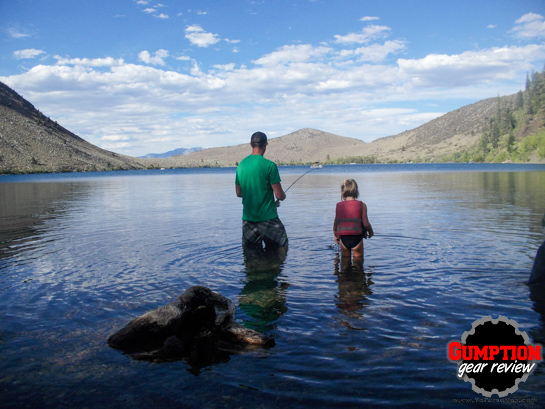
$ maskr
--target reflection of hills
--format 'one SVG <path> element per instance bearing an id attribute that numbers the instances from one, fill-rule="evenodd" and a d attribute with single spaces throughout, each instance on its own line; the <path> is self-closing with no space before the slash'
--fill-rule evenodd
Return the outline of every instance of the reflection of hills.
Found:
<path id="1" fill-rule="evenodd" d="M 246 278 L 244 286 L 238 298 L 240 309 L 250 318 L 244 320 L 244 325 L 260 332 L 267 332 L 274 329 L 276 321 L 287 311 L 286 300 L 286 295 L 289 284 L 280 277 L 285 257 L 285 251 L 282 255 L 282 250 L 265 252 L 261 250 L 251 249 L 244 249 L 245 267 Z"/>
<path id="2" fill-rule="evenodd" d="M 0 257 L 10 257 L 18 253 L 18 249 L 24 244 L 35 239 L 39 234 L 45 222 L 57 217 L 69 208 L 71 201 L 80 197 L 92 185 L 84 183 L 68 183 L 6 183 L 0 184 L 0 240 Z"/>

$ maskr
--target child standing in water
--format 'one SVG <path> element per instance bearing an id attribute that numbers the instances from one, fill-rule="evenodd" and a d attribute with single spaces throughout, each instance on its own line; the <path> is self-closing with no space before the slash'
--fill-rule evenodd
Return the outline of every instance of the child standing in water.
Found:
<path id="1" fill-rule="evenodd" d="M 364 258 L 364 253 L 363 238 L 371 238 L 374 234 L 372 227 L 368 219 L 366 204 L 358 200 L 359 193 L 357 183 L 352 179 L 348 179 L 343 182 L 341 186 L 341 202 L 337 203 L 335 219 L 333 227 L 335 238 L 335 243 L 340 244 L 342 257 L 349 257 L 353 254 L 354 258 Z"/>

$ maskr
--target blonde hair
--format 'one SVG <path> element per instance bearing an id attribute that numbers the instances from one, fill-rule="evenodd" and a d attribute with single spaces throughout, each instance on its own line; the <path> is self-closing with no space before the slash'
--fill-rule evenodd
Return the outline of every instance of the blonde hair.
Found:
<path id="1" fill-rule="evenodd" d="M 357 199 L 359 195 L 358 185 L 354 179 L 347 179 L 342 182 L 341 187 L 341 198 L 344 199 L 348 197 L 352 197 L 355 199 Z"/>

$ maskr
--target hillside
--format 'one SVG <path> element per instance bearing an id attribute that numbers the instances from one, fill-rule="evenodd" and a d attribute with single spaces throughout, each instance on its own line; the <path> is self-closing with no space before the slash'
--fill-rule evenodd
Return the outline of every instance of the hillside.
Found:
<path id="1" fill-rule="evenodd" d="M 142 162 L 130 157 L 121 155 L 101 149 L 89 143 L 46 117 L 31 104 L 10 88 L 0 82 L 0 173 L 28 173 L 125 169 L 137 169 L 145 167 Z"/>
<path id="2" fill-rule="evenodd" d="M 369 144 L 369 148 L 364 156 L 373 156 L 380 162 L 439 161 L 445 156 L 468 149 L 478 144 L 483 133 L 487 121 L 495 115 L 498 105 L 498 98 L 490 98 L 458 109 L 448 113 L 414 129 L 406 131 L 397 135 L 378 139 Z M 500 98 L 501 103 L 505 106 L 513 106 L 515 99 L 515 95 Z"/>
<path id="3" fill-rule="evenodd" d="M 356 146 L 363 146 L 368 144 L 360 140 L 336 135 L 322 131 L 311 129 L 303 129 L 284 136 L 270 139 L 266 154 L 267 158 L 279 164 L 294 164 L 324 161 L 328 156 L 337 157 L 343 152 L 348 152 Z M 167 167 L 228 166 L 235 166 L 250 153 L 251 149 L 249 143 L 250 135 L 248 135 L 248 143 L 229 147 L 207 149 L 181 156 L 172 157 L 164 160 Z"/>
<path id="4" fill-rule="evenodd" d="M 483 100 L 448 113 L 412 130 L 366 143 L 359 139 L 345 137 L 314 129 L 305 128 L 281 137 L 270 139 L 266 157 L 280 164 L 306 164 L 314 162 L 331 163 L 431 162 L 448 161 L 499 161 L 545 162 L 545 72 L 533 73 L 527 82 L 525 90 L 513 95 Z M 107 151 L 91 144 L 46 117 L 31 104 L 6 85 L 0 83 L 0 173 L 27 173 L 157 168 L 202 167 L 235 166 L 252 151 L 248 143 L 235 146 L 206 149 L 186 154 L 164 158 L 145 159 L 126 156 Z M 360 134 L 359 138 L 365 138 L 365 134 Z"/>
<path id="5" fill-rule="evenodd" d="M 310 163 L 318 161 L 324 163 L 354 162 L 378 163 L 385 162 L 420 162 L 441 161 L 444 157 L 473 148 L 479 144 L 488 122 L 496 114 L 499 102 L 505 107 L 514 105 L 516 94 L 507 97 L 486 99 L 450 112 L 419 127 L 394 136 L 384 137 L 369 143 L 357 139 L 340 136 L 314 129 L 303 129 L 278 138 L 270 139 L 266 157 L 280 164 Z M 224 166 L 234 166 L 250 153 L 249 143 L 230 147 L 208 149 L 182 156 L 178 156 L 167 159 L 165 163 L 167 167 Z"/>

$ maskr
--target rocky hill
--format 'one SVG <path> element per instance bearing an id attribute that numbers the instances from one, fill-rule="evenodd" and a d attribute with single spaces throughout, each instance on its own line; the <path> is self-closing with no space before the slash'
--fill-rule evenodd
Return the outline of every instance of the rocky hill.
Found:
<path id="1" fill-rule="evenodd" d="M 0 82 L 0 173 L 28 173 L 125 169 L 137 169 L 142 168 L 146 165 L 137 159 L 107 151 L 92 145 L 45 116 L 32 105 L 13 90 Z"/>
<path id="2" fill-rule="evenodd" d="M 323 162 L 333 161 L 339 158 L 357 159 L 366 157 L 368 162 L 386 162 L 439 161 L 444 156 L 470 148 L 479 143 L 488 120 L 494 116 L 500 102 L 504 107 L 513 106 L 515 99 L 515 95 L 498 98 L 490 98 L 461 108 L 446 114 L 419 127 L 394 136 L 384 137 L 368 143 L 358 139 L 340 136 L 314 129 L 303 129 L 278 138 L 270 139 L 266 157 L 280 164 Z M 250 152 L 249 144 L 228 147 L 208 149 L 182 156 L 178 156 L 167 159 L 167 167 L 191 166 L 234 166 Z"/>
<path id="3" fill-rule="evenodd" d="M 416 161 L 438 161 L 444 156 L 470 148 L 479 143 L 489 119 L 494 117 L 498 108 L 498 103 L 506 107 L 512 107 L 515 101 L 516 94 L 499 98 L 491 98 L 457 109 L 416 128 L 397 135 L 378 139 L 371 143 L 365 155 L 374 157 L 380 162 L 393 160 L 401 162 Z"/>
<path id="4" fill-rule="evenodd" d="M 349 152 L 357 146 L 361 147 L 368 144 L 358 139 L 349 138 L 313 129 L 303 129 L 281 137 L 269 139 L 269 143 L 266 153 L 267 158 L 279 164 L 296 164 L 323 161 L 332 157 L 338 157 L 344 152 Z M 207 149 L 181 156 L 177 156 L 165 159 L 165 165 L 169 167 L 235 166 L 251 152 L 249 142 L 251 135 L 248 135 L 248 143 L 229 147 Z"/>
<path id="5" fill-rule="evenodd" d="M 314 129 L 302 129 L 284 136 L 270 139 L 266 157 L 280 164 L 359 162 L 419 162 L 440 161 L 449 155 L 458 155 L 482 145 L 483 160 L 487 160 L 486 153 L 498 148 L 500 134 L 514 138 L 503 150 L 511 149 L 515 140 L 522 141 L 529 135 L 536 135 L 533 149 L 543 151 L 543 155 L 527 155 L 522 160 L 526 161 L 543 162 L 545 157 L 545 143 L 545 93 L 532 92 L 527 83 L 527 90 L 514 95 L 487 99 L 455 110 L 412 130 L 366 143 L 359 139 L 345 137 Z M 31 104 L 6 85 L 0 83 L 0 173 L 30 173 L 47 172 L 158 168 L 235 166 L 252 151 L 248 143 L 233 146 L 200 150 L 192 153 L 166 158 L 145 159 L 120 155 L 94 146 L 43 115 Z M 545 73 L 534 75 L 530 85 L 538 89 L 545 88 Z M 513 112 L 518 113 L 519 119 L 515 119 Z"/>

